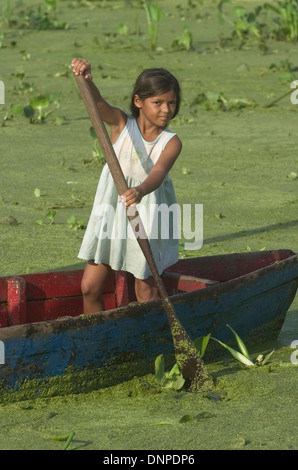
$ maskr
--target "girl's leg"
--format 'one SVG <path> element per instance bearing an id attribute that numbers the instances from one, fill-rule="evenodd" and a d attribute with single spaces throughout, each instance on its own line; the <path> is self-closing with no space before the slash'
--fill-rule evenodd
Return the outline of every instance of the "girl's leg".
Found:
<path id="1" fill-rule="evenodd" d="M 103 295 L 104 286 L 107 279 L 111 271 L 110 266 L 105 264 L 95 264 L 93 260 L 87 262 L 81 284 L 81 288 L 83 296 L 84 312 L 86 314 L 90 313 L 94 313 L 105 310 L 104 304 Z"/>
<path id="2" fill-rule="evenodd" d="M 139 302 L 146 302 L 152 300 L 154 300 L 158 298 L 158 290 L 155 284 L 154 280 L 152 276 L 151 276 L 144 280 L 139 279 L 135 279 L 135 291 L 138 303 Z"/>

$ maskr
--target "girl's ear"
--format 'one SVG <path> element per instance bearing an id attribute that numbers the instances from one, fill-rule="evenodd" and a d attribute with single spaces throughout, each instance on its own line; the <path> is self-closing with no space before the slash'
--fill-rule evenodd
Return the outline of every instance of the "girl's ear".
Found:
<path id="1" fill-rule="evenodd" d="M 136 107 L 140 109 L 142 106 L 142 101 L 137 94 L 136 96 L 135 94 L 134 99 L 134 103 Z"/>

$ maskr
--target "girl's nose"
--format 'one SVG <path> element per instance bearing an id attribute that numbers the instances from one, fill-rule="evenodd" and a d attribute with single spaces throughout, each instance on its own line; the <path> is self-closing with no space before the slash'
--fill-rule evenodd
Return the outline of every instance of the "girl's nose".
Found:
<path id="1" fill-rule="evenodd" d="M 170 112 L 170 105 L 169 105 L 165 103 L 164 104 L 162 110 L 164 114 L 169 114 Z"/>

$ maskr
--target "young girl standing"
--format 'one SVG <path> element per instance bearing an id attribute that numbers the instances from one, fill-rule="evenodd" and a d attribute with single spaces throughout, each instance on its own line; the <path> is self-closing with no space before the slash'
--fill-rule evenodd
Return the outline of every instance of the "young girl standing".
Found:
<path id="1" fill-rule="evenodd" d="M 177 135 L 168 129 L 167 124 L 178 114 L 180 103 L 180 87 L 176 78 L 168 70 L 157 68 L 144 70 L 137 79 L 132 94 L 130 109 L 132 115 L 127 115 L 121 110 L 108 104 L 92 81 L 91 64 L 83 58 L 76 58 L 71 62 L 74 75 L 82 75 L 90 81 L 93 96 L 103 120 L 110 128 L 110 138 L 129 188 L 120 200 L 111 174 L 106 163 L 102 170 L 91 214 L 78 257 L 87 261 L 82 281 L 82 289 L 84 304 L 84 313 L 93 313 L 104 310 L 103 291 L 105 283 L 112 269 L 130 272 L 135 276 L 135 290 L 137 301 L 142 302 L 157 299 L 158 293 L 147 263 L 135 237 L 107 236 L 106 230 L 107 222 L 114 227 L 118 224 L 122 207 L 121 201 L 130 206 L 142 203 L 149 213 L 150 207 L 165 204 L 169 206 L 176 203 L 174 187 L 168 174 L 180 153 L 183 145 Z M 178 261 L 178 238 L 163 239 L 159 237 L 150 238 L 151 231 L 149 226 L 148 237 L 159 274 L 167 267 Z M 107 213 L 101 210 L 107 205 L 115 211 L 107 211 L 114 220 L 109 220 Z"/>

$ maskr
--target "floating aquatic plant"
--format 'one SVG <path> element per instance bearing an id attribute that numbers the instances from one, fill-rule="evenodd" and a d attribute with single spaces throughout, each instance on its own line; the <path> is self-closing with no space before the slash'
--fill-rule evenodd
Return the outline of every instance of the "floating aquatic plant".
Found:
<path id="1" fill-rule="evenodd" d="M 208 91 L 206 92 L 197 94 L 192 103 L 192 105 L 202 105 L 204 109 L 208 111 L 213 110 L 231 111 L 249 107 L 256 107 L 256 102 L 248 98 L 228 98 L 221 92 Z"/>
<path id="2" fill-rule="evenodd" d="M 159 26 L 160 22 L 164 17 L 164 12 L 161 7 L 154 3 L 150 0 L 145 0 L 143 4 L 145 10 L 148 28 L 150 45 L 151 50 L 156 50 L 159 30 Z"/>
<path id="3" fill-rule="evenodd" d="M 180 372 L 177 364 L 175 364 L 169 372 L 165 372 L 164 358 L 163 355 L 159 355 L 155 361 L 155 377 L 159 385 L 164 389 L 179 390 L 183 388 L 185 381 L 181 373 Z M 193 342 L 194 346 L 199 352 L 201 358 L 204 356 L 211 334 L 206 335 L 208 336 L 196 338 Z"/>
<path id="4" fill-rule="evenodd" d="M 275 4 L 269 3 L 265 3 L 263 7 L 272 12 L 278 15 L 273 18 L 273 22 L 275 23 L 276 27 L 273 32 L 276 39 L 281 40 L 285 40 L 291 42 L 297 42 L 298 38 L 298 0 L 282 0 L 284 1 L 279 1 Z"/>
<path id="5" fill-rule="evenodd" d="M 233 329 L 231 326 L 227 325 L 227 326 L 232 332 L 236 340 L 239 350 L 238 351 L 217 339 L 212 337 L 212 339 L 218 342 L 222 346 L 229 351 L 234 358 L 239 362 L 249 367 L 264 365 L 268 361 L 272 354 L 273 354 L 274 350 L 272 351 L 264 357 L 262 354 L 257 357 L 255 362 L 253 362 L 244 343 L 237 333 Z"/>
<path id="6" fill-rule="evenodd" d="M 66 441 L 66 442 L 62 450 L 67 450 L 69 446 L 75 435 L 75 432 L 70 432 L 70 433 L 63 435 L 56 436 L 50 439 L 60 441 Z"/>
<path id="7" fill-rule="evenodd" d="M 83 220 L 79 219 L 75 219 L 77 218 L 73 215 L 72 215 L 67 218 L 67 223 L 71 229 L 76 230 L 85 229 L 86 227 L 86 226 Z"/>
<path id="8" fill-rule="evenodd" d="M 172 47 L 175 49 L 180 49 L 190 51 L 192 46 L 192 34 L 189 29 L 189 25 L 185 25 L 183 33 L 176 39 L 172 42 Z"/>
<path id="9" fill-rule="evenodd" d="M 170 372 L 165 372 L 164 358 L 163 355 L 159 355 L 155 360 L 155 376 L 157 381 L 160 386 L 164 389 L 180 390 L 183 386 L 185 382 L 184 378 L 180 372 L 177 364 L 174 365 Z"/>
<path id="10" fill-rule="evenodd" d="M 30 119 L 30 123 L 44 123 L 47 119 L 59 106 L 59 101 L 57 95 L 54 93 L 48 93 L 50 94 L 36 96 L 31 99 L 28 105 L 24 107 L 24 113 L 26 117 Z M 51 105 L 56 106 L 48 109 Z"/>

